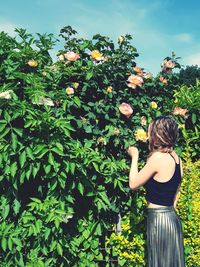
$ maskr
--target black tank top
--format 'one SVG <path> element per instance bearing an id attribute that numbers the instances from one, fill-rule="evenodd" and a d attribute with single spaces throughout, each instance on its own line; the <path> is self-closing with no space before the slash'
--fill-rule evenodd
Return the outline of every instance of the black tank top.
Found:
<path id="1" fill-rule="evenodd" d="M 179 158 L 179 163 L 174 162 L 176 164 L 174 173 L 170 180 L 166 182 L 159 182 L 154 179 L 154 177 L 151 177 L 144 186 L 146 189 L 146 200 L 154 204 L 166 206 L 172 206 L 174 202 L 174 200 L 178 187 L 181 182 L 181 180 L 180 159 Z M 174 160 L 174 157 L 170 154 Z"/>

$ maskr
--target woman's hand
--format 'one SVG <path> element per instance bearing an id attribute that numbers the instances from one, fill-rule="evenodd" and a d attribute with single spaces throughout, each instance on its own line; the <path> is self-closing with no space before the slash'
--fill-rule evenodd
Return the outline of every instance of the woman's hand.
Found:
<path id="1" fill-rule="evenodd" d="M 127 151 L 130 157 L 131 156 L 133 158 L 138 158 L 139 154 L 139 152 L 137 148 L 138 147 L 132 146 L 130 146 Z"/>

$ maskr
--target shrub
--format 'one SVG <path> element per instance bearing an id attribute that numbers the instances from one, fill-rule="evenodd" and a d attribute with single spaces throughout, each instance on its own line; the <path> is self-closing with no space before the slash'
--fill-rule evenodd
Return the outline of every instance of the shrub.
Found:
<path id="1" fill-rule="evenodd" d="M 3 266 L 86 266 L 98 266 L 99 261 L 107 261 L 109 257 L 104 250 L 105 244 L 105 236 L 112 231 L 112 224 L 116 222 L 118 211 L 124 216 L 131 205 L 127 180 L 129 165 L 126 149 L 131 144 L 138 144 L 143 159 L 147 152 L 146 133 L 147 125 L 153 118 L 162 114 L 171 114 L 173 110 L 171 102 L 174 92 L 173 82 L 177 76 L 171 70 L 179 65 L 174 54 L 164 60 L 162 71 L 154 78 L 136 65 L 135 59 L 138 55 L 136 48 L 131 45 L 132 36 L 128 35 L 120 38 L 117 45 L 107 37 L 97 34 L 90 40 L 75 37 L 76 32 L 69 26 L 61 29 L 61 35 L 65 41 L 63 50 L 58 51 L 58 58 L 54 63 L 49 53 L 56 41 L 52 34 L 38 34 L 34 36 L 21 29 L 17 29 L 17 36 L 13 39 L 4 32 L 0 33 L 0 165 L 1 216 L 0 221 L 1 249 L 0 260 Z M 137 203 L 133 198 L 132 205 L 138 209 L 138 215 L 132 219 L 136 226 L 142 219 L 143 192 L 139 190 Z M 179 146 L 183 148 L 183 141 Z"/>

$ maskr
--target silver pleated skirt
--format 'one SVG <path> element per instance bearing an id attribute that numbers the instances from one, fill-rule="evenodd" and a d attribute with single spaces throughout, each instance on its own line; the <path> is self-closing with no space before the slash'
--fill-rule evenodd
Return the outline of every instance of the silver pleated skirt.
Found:
<path id="1" fill-rule="evenodd" d="M 171 206 L 169 207 L 147 208 L 147 244 L 148 262 L 147 267 L 185 267 L 184 252 L 183 236 L 182 227 L 179 218 L 174 208 Z"/>

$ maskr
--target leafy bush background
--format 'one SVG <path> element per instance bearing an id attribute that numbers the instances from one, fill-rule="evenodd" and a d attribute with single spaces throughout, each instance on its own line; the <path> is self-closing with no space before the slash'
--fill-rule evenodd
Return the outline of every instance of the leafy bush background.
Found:
<path id="1" fill-rule="evenodd" d="M 177 152 L 181 155 L 187 143 L 190 142 L 192 160 L 196 160 L 200 149 L 197 143 L 199 135 L 198 100 L 194 91 L 199 92 L 199 83 L 194 87 L 178 87 L 178 75 L 170 72 L 161 72 L 157 76 L 146 79 L 143 86 L 133 89 L 127 86 L 127 78 L 134 73 L 135 59 L 138 55 L 136 48 L 131 45 L 132 36 L 128 35 L 124 36 L 123 42 L 116 44 L 107 37 L 97 34 L 90 40 L 75 37 L 76 32 L 69 26 L 60 30 L 64 41 L 64 49 L 57 52 L 59 56 L 69 51 L 77 52 L 81 57 L 75 61 L 61 60 L 53 62 L 49 53 L 56 41 L 52 34 L 40 34 L 34 36 L 21 29 L 16 30 L 18 35 L 14 39 L 5 33 L 0 33 L 0 93 L 7 92 L 8 98 L 0 97 L 0 150 L 1 216 L 0 220 L 1 250 L 0 258 L 2 266 L 90 266 L 99 266 L 114 256 L 113 246 L 105 248 L 106 239 L 111 234 L 119 212 L 124 217 L 132 207 L 132 225 L 141 225 L 140 233 L 133 232 L 137 237 L 133 246 L 135 266 L 144 265 L 146 252 L 137 250 L 137 241 L 143 247 L 144 215 L 144 190 L 139 190 L 136 196 L 129 193 L 128 182 L 129 160 L 126 153 L 128 145 L 137 143 L 144 160 L 148 150 L 147 143 L 136 140 L 135 135 L 138 129 L 147 130 L 147 125 L 153 118 L 162 114 L 171 114 L 174 108 L 179 105 L 189 110 L 187 117 L 177 116 L 181 131 Z M 133 107 L 133 115 L 128 118 L 119 112 L 119 107 L 124 101 Z M 91 58 L 90 51 L 99 50 L 105 59 L 100 61 Z M 68 95 L 65 90 L 69 87 L 74 89 L 74 94 Z M 176 61 L 176 67 L 180 68 L 176 56 L 165 58 Z M 146 116 L 147 124 L 141 124 L 141 116 Z M 160 81 L 160 75 L 167 79 L 167 85 Z M 153 110 L 151 102 L 157 102 L 157 108 Z M 128 264 L 125 256 L 120 265 Z M 34 63 L 30 67 L 29 60 Z M 113 87 L 109 92 L 108 87 Z M 188 97 L 182 97 L 187 93 Z"/>

